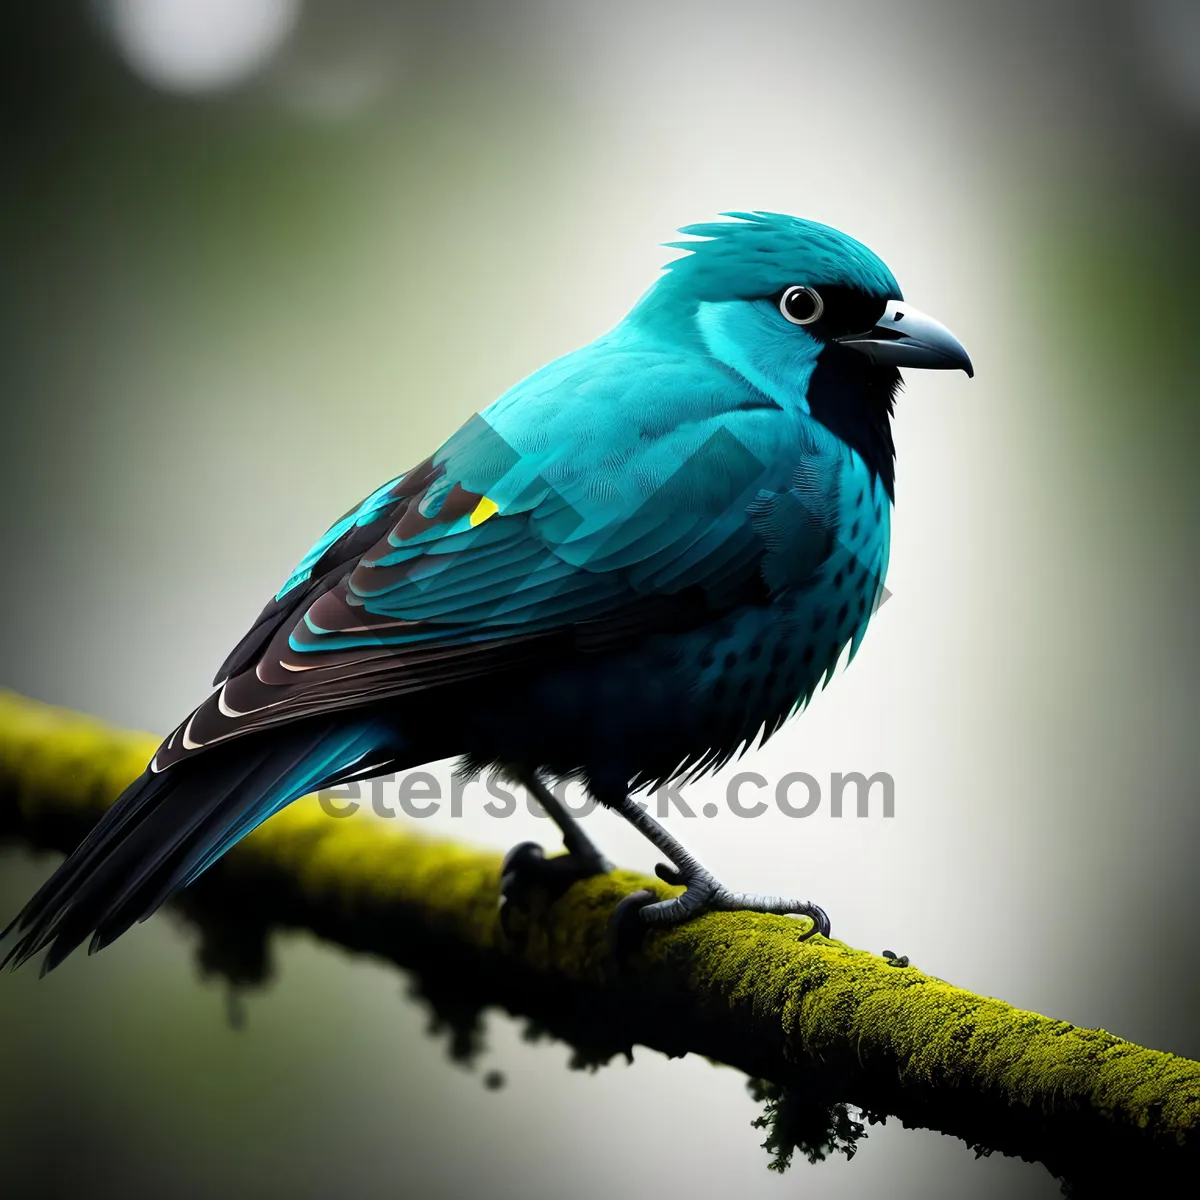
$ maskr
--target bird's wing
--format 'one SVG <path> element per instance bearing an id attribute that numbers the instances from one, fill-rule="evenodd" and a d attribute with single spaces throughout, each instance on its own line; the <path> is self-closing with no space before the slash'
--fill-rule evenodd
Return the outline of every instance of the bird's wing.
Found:
<path id="1" fill-rule="evenodd" d="M 465 425 L 431 459 L 380 489 L 344 517 L 315 545 L 226 662 L 216 692 L 161 747 L 154 766 L 161 770 L 185 754 L 252 729 L 532 664 L 550 657 L 614 648 L 652 632 L 701 623 L 736 605 L 757 602 L 802 580 L 827 556 L 833 536 L 829 480 L 835 476 L 829 442 L 745 384 L 681 353 L 623 350 L 609 347 L 601 361 L 559 360 Z"/>

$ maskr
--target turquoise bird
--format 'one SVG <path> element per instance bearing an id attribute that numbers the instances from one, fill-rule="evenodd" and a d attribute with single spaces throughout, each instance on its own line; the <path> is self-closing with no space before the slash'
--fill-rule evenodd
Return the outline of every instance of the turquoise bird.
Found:
<path id="1" fill-rule="evenodd" d="M 729 892 L 630 796 L 632 792 L 714 768 L 776 730 L 830 678 L 844 650 L 856 653 L 885 585 L 894 490 L 893 405 L 902 366 L 973 369 L 950 331 L 905 302 L 889 268 L 865 246 L 833 228 L 788 216 L 755 211 L 684 228 L 683 251 L 615 328 L 518 383 L 417 466 L 386 483 L 333 525 L 305 556 L 222 666 L 214 692 L 164 740 L 148 767 L 14 920 L 6 962 L 20 963 L 43 951 L 47 970 L 85 940 L 102 948 L 193 880 L 263 820 L 312 790 L 459 755 L 470 770 L 495 766 L 532 790 L 562 830 L 567 854 L 548 859 L 530 842 L 509 853 L 502 886 L 510 901 L 540 878 L 561 885 L 610 866 L 546 785 L 555 779 L 580 779 L 595 799 L 624 816 L 671 861 L 658 874 L 686 890 L 664 901 L 644 891 L 626 899 L 614 918 L 619 929 L 677 922 L 709 908 L 804 914 L 827 935 L 828 917 L 811 902 Z"/>

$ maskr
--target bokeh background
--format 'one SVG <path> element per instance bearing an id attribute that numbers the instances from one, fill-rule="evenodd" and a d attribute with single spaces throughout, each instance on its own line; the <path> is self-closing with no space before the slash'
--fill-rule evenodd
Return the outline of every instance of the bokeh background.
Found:
<path id="1" fill-rule="evenodd" d="M 520 376 L 611 326 L 655 276 L 674 228 L 737 207 L 797 212 L 844 228 L 882 253 L 912 301 L 949 324 L 973 353 L 977 377 L 912 371 L 897 412 L 898 496 L 888 602 L 852 667 L 746 766 L 765 773 L 887 770 L 896 780 L 896 817 L 670 821 L 731 885 L 809 895 L 826 905 L 839 936 L 1015 1004 L 1200 1057 L 1196 781 L 1197 412 L 1200 144 L 1200 7 L 1185 0 L 934 2 L 512 0 L 508 3 L 357 0 L 8 0 L 0 17 L 0 514 L 7 585 L 0 592 L 0 684 L 131 726 L 164 732 L 201 697 L 226 651 L 319 531 L 361 496 L 419 458 Z M 383 1196 L 1054 1196 L 1058 1188 L 1037 1165 L 989 1157 L 932 1132 L 874 1127 L 855 1158 L 769 1173 L 743 1080 L 733 1071 L 645 1052 L 593 1075 L 568 1071 L 566 1047 L 523 1042 L 519 1024 L 494 1014 L 477 1068 L 452 1067 L 397 973 L 296 936 L 278 946 L 278 982 L 246 1000 L 247 1028 L 230 1029 L 219 984 L 199 982 L 187 935 L 160 916 L 96 958 L 0 978 L 0 1163 L 8 1195 Z M 429 829 L 502 847 L 546 831 L 531 815 L 489 820 L 469 798 L 465 817 L 429 819 Z M 9 916 L 54 864 L 13 850 L 0 857 L 0 915 Z M 604 813 L 589 822 L 615 858 L 648 869 L 650 849 Z M 724 794 L 721 780 L 688 790 L 697 803 Z"/>

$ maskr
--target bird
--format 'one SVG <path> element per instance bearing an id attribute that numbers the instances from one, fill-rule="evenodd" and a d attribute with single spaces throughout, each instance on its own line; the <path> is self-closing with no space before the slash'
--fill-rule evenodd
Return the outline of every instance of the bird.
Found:
<path id="1" fill-rule="evenodd" d="M 11 922 L 4 963 L 15 967 L 42 953 L 46 972 L 83 943 L 100 950 L 196 879 L 252 829 L 304 794 L 454 756 L 468 772 L 492 768 L 527 787 L 561 829 L 565 852 L 549 858 L 538 844 L 522 843 L 504 859 L 501 905 L 541 879 L 568 885 L 612 867 L 552 791 L 552 781 L 579 780 L 596 801 L 623 816 L 669 860 L 657 874 L 685 890 L 665 900 L 643 890 L 619 902 L 614 928 L 668 927 L 710 910 L 748 910 L 810 917 L 808 936 L 831 933 L 828 915 L 816 903 L 730 891 L 634 799 L 639 790 L 694 778 L 769 738 L 855 655 L 884 593 L 895 491 L 894 408 L 903 367 L 974 370 L 965 349 L 946 327 L 907 303 L 884 260 L 851 236 L 815 221 L 756 209 L 681 228 L 673 257 L 621 321 L 591 342 L 535 371 L 463 424 L 429 457 L 376 489 L 317 539 L 223 663 L 209 696 L 163 741 L 146 768 Z"/>

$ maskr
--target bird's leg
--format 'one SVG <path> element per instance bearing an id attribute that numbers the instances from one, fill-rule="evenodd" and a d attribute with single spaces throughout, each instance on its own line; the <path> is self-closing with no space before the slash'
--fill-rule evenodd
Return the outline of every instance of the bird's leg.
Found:
<path id="1" fill-rule="evenodd" d="M 642 925 L 667 925 L 680 923 L 705 911 L 743 911 L 808 916 L 813 922 L 812 932 L 830 936 L 830 922 L 823 909 L 813 903 L 776 896 L 732 892 L 723 885 L 671 834 L 640 805 L 627 797 L 612 806 L 640 832 L 668 857 L 672 865 L 658 864 L 656 874 L 667 883 L 686 886 L 683 895 L 657 902 L 649 891 L 637 892 L 625 898 L 614 913 L 614 924 L 619 925 L 635 912 Z"/>
<path id="2" fill-rule="evenodd" d="M 584 831 L 577 818 L 569 811 L 558 797 L 534 774 L 522 779 L 524 785 L 562 832 L 564 845 L 570 855 L 586 862 L 594 868 L 593 873 L 607 873 L 613 869 L 612 865 L 601 853 Z"/>
<path id="3" fill-rule="evenodd" d="M 501 873 L 501 921 L 507 932 L 514 902 L 519 906 L 533 886 L 539 885 L 556 896 L 578 880 L 611 871 L 613 866 L 602 854 L 558 797 L 532 772 L 523 772 L 516 778 L 534 797 L 561 831 L 567 854 L 547 858 L 541 846 L 534 842 L 523 842 L 512 848 L 504 858 Z"/>

